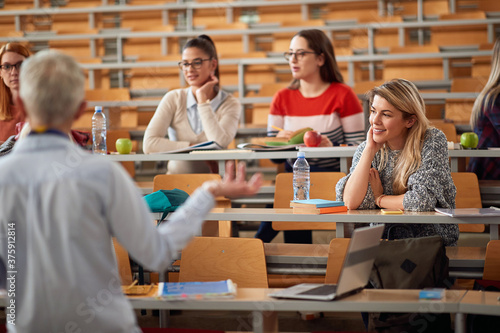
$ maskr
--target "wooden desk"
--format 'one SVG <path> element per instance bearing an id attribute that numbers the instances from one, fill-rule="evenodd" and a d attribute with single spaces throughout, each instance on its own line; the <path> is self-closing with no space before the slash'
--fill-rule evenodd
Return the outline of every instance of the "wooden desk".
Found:
<path id="1" fill-rule="evenodd" d="M 459 311 L 462 313 L 491 315 L 500 316 L 500 292 L 487 292 L 481 291 L 469 290 L 462 299 L 460 303 Z"/>
<path id="2" fill-rule="evenodd" d="M 253 315 L 253 331 L 258 333 L 267 332 L 278 332 L 277 312 L 287 311 L 338 312 L 426 312 L 432 313 L 439 312 L 458 313 L 460 300 L 465 296 L 466 290 L 447 290 L 445 298 L 440 301 L 426 301 L 418 299 L 419 290 L 382 290 L 368 289 L 333 302 L 274 299 L 267 296 L 274 289 L 258 288 L 238 288 L 237 295 L 234 299 L 213 299 L 178 301 L 167 301 L 150 298 L 129 298 L 133 307 L 137 309 L 184 310 L 252 311 Z M 461 332 L 464 327 L 456 327 L 456 332 Z M 459 320 L 458 324 L 463 325 Z"/>
<path id="3" fill-rule="evenodd" d="M 499 239 L 498 226 L 500 223 L 500 217 L 496 216 L 466 217 L 451 217 L 433 212 L 405 212 L 400 215 L 383 215 L 380 210 L 353 210 L 343 213 L 315 215 L 309 214 L 293 214 L 291 209 L 257 208 L 231 208 L 219 209 L 215 208 L 205 217 L 208 220 L 254 221 L 280 221 L 303 222 L 337 222 L 336 227 L 336 235 L 341 238 L 344 237 L 344 223 L 398 223 L 433 224 L 437 223 L 442 224 L 460 224 L 464 223 L 477 224 L 490 224 L 490 239 Z"/>
<path id="4" fill-rule="evenodd" d="M 219 161 L 219 171 L 222 175 L 224 171 L 225 161 L 230 160 L 282 159 L 292 158 L 296 158 L 297 151 L 282 151 L 258 152 L 233 149 L 235 150 L 205 151 L 198 151 L 194 153 L 158 154 L 119 154 L 105 155 L 104 158 L 117 161 L 159 161 L 180 160 L 197 161 L 214 160 Z M 349 159 L 353 157 L 357 147 L 351 146 L 349 147 L 322 147 L 314 148 L 302 147 L 298 150 L 306 152 L 306 158 L 340 158 L 340 171 L 349 174 Z M 471 149 L 473 150 L 450 150 L 448 151 L 451 162 L 451 172 L 458 172 L 458 159 L 466 157 L 500 157 L 500 149 L 480 150 Z"/>
<path id="5" fill-rule="evenodd" d="M 455 333 L 462 333 L 466 332 L 465 323 L 465 314 L 478 314 L 500 316 L 500 292 L 488 292 L 469 290 L 466 293 L 459 303 L 459 311 L 456 315 L 455 320 Z"/>

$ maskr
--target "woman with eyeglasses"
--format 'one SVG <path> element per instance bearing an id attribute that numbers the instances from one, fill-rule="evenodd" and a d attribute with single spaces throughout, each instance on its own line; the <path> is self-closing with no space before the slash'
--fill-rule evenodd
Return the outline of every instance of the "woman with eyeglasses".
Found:
<path id="1" fill-rule="evenodd" d="M 235 137 L 240 119 L 241 106 L 237 98 L 219 88 L 219 69 L 216 48 L 211 38 L 205 35 L 201 35 L 196 38 L 189 40 L 183 48 L 182 57 L 179 66 L 189 87 L 170 91 L 162 99 L 145 132 L 143 147 L 145 153 L 163 152 L 183 148 L 206 141 L 214 141 L 223 147 L 227 147 Z M 216 164 L 200 161 L 169 161 L 167 174 L 188 173 L 203 173 L 216 172 Z"/>
<path id="2" fill-rule="evenodd" d="M 351 88 L 345 84 L 336 61 L 333 47 L 329 39 L 321 30 L 315 29 L 301 30 L 291 39 L 289 51 L 284 53 L 285 59 L 287 59 L 292 73 L 293 79 L 289 86 L 277 92 L 271 105 L 268 123 L 268 135 L 287 138 L 296 130 L 306 127 L 310 127 L 322 134 L 322 140 L 320 146 L 328 146 L 344 144 L 360 144 L 364 138 L 365 128 L 364 117 L 360 102 Z M 339 159 L 308 159 L 312 171 L 338 171 L 340 167 Z M 286 171 L 292 171 L 291 163 L 286 163 Z M 272 126 L 284 129 L 278 132 Z"/>
<path id="3" fill-rule="evenodd" d="M 17 43 L 8 43 L 0 48 L 0 74 L 1 78 L 0 83 L 0 143 L 4 142 L 12 136 L 16 134 L 16 124 L 25 121 L 25 114 L 20 111 L 14 104 L 16 98 L 19 90 L 19 70 L 22 63 L 30 54 L 28 48 L 21 44 Z"/>
<path id="4" fill-rule="evenodd" d="M 268 136 L 275 136 L 290 139 L 292 132 L 305 127 L 309 127 L 322 134 L 321 146 L 337 146 L 343 144 L 359 144 L 364 140 L 365 126 L 364 117 L 360 102 L 351 88 L 345 84 L 336 61 L 333 47 L 329 39 L 320 29 L 309 29 L 300 31 L 291 39 L 289 51 L 284 53 L 292 72 L 293 79 L 289 86 L 277 92 L 273 99 L 268 120 Z M 340 159 L 321 158 L 323 159 L 308 159 L 311 172 L 331 172 L 340 170 Z M 312 243 L 312 231 L 285 231 L 285 243 Z M 265 242 L 269 242 L 279 233 L 272 229 L 269 222 L 263 222 L 256 235 Z M 286 160 L 285 165 L 286 172 L 292 172 L 294 160 Z M 277 132 L 276 127 L 283 129 Z"/>

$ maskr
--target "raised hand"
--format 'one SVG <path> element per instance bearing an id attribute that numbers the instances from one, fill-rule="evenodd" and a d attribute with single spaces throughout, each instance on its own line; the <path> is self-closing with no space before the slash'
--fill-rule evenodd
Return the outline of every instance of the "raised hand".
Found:
<path id="1" fill-rule="evenodd" d="M 205 183 L 203 187 L 210 191 L 215 197 L 220 196 L 224 196 L 230 198 L 255 195 L 263 183 L 262 174 L 257 173 L 252 176 L 249 181 L 246 181 L 246 168 L 245 163 L 241 162 L 237 165 L 236 176 L 235 174 L 234 161 L 228 161 L 226 164 L 226 171 L 223 180 L 219 182 L 215 181 Z"/>

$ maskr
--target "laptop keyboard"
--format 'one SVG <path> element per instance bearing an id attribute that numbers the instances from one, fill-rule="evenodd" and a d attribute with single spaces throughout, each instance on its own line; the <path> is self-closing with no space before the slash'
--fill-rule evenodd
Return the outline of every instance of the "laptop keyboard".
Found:
<path id="1" fill-rule="evenodd" d="M 337 285 L 324 285 L 298 293 L 300 295 L 328 295 L 336 292 L 337 288 Z"/>

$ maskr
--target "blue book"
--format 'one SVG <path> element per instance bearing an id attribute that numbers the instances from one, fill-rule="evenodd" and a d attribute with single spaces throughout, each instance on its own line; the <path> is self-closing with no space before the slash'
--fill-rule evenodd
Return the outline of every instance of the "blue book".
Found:
<path id="1" fill-rule="evenodd" d="M 428 300 L 439 300 L 443 298 L 445 293 L 445 289 L 443 288 L 428 288 L 421 290 L 419 293 L 419 299 Z"/>
<path id="2" fill-rule="evenodd" d="M 329 207 L 344 206 L 344 202 L 342 201 L 336 201 L 320 199 L 310 199 L 308 200 L 295 200 L 291 201 L 290 206 L 290 207 L 303 208 L 322 208 Z"/>
<path id="3" fill-rule="evenodd" d="M 158 290 L 158 297 L 163 299 L 172 300 L 179 300 L 198 299 L 209 298 L 232 297 L 236 294 L 236 286 L 229 278 L 228 280 L 209 282 L 165 282 L 159 283 Z"/>

